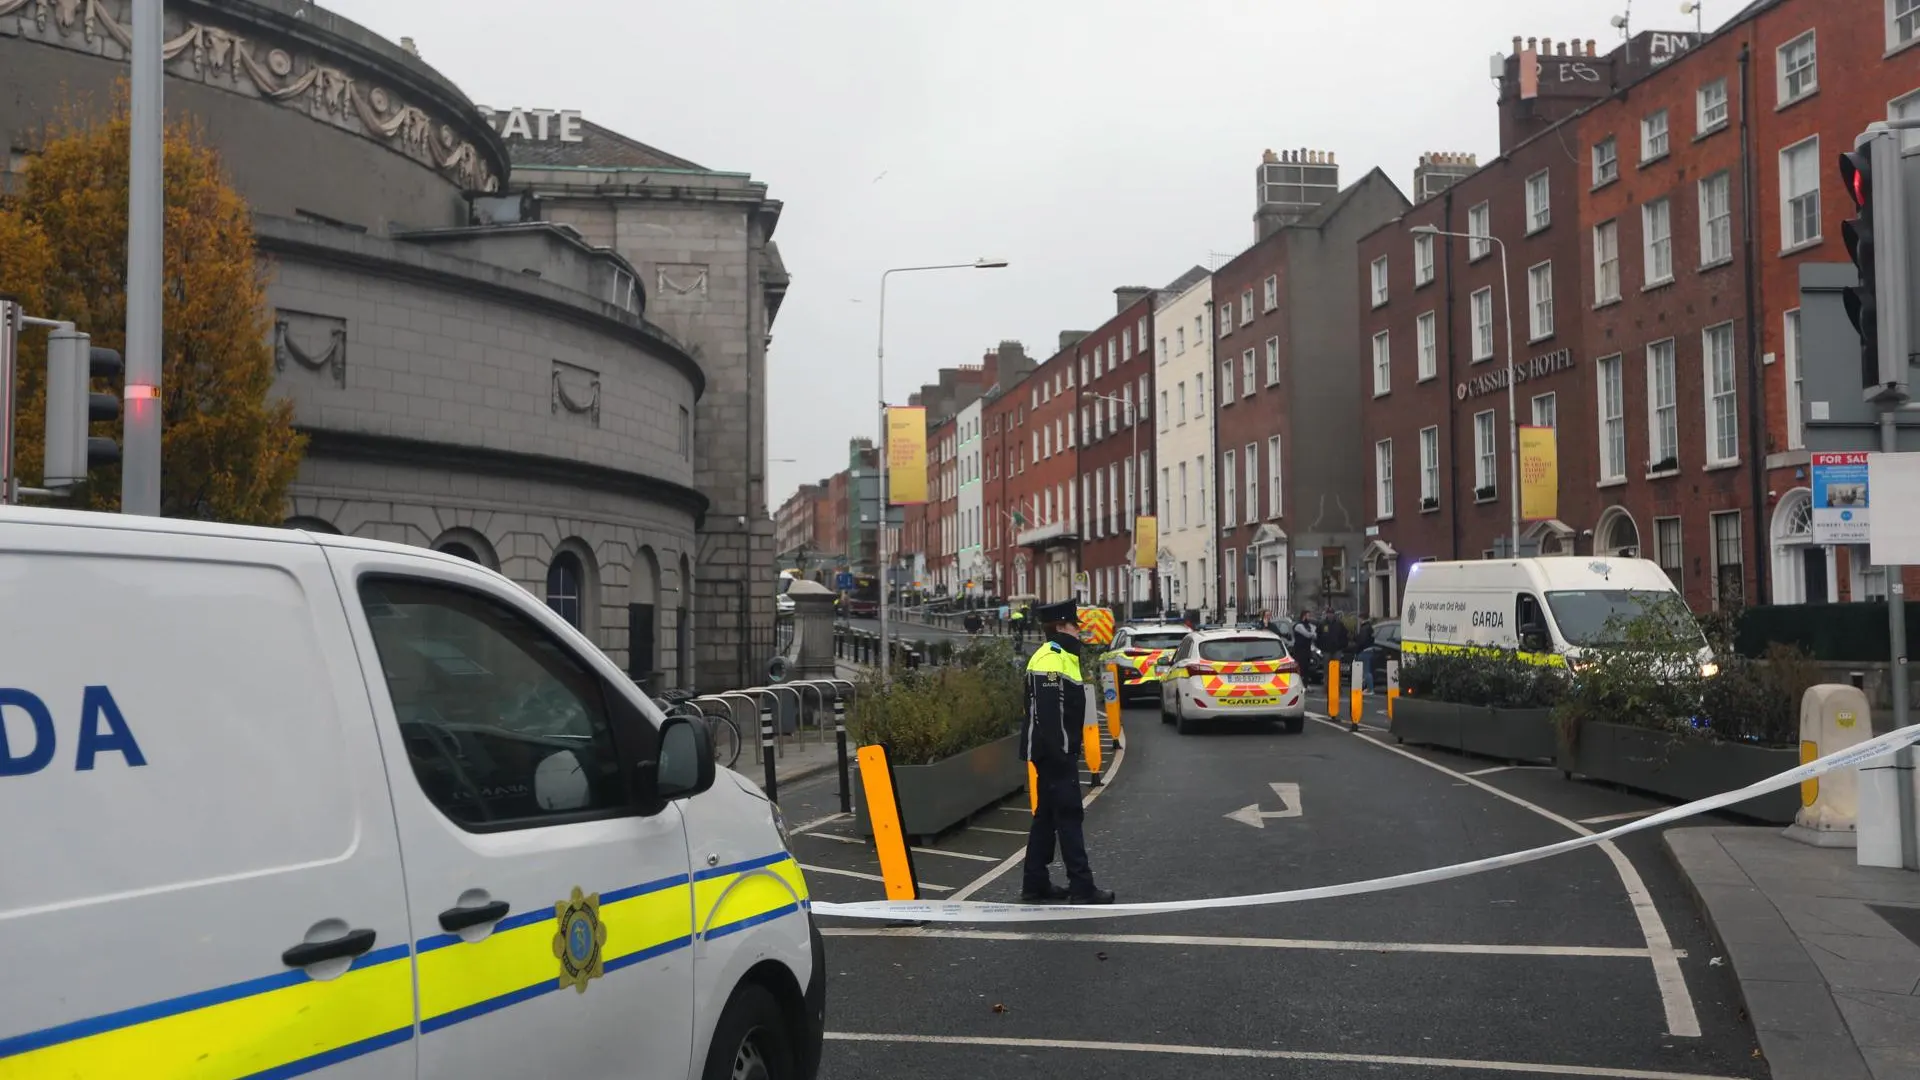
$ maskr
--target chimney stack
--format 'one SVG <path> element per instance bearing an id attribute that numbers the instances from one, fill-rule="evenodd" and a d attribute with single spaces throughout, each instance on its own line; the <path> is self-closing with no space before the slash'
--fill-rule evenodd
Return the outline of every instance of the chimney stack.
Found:
<path id="1" fill-rule="evenodd" d="M 1596 50 L 1596 43 L 1594 39 L 1587 39 L 1586 44 L 1586 55 L 1589 57 L 1594 57 L 1597 55 Z"/>
<path id="2" fill-rule="evenodd" d="M 1518 54 L 1522 49 L 1522 38 L 1516 34 L 1512 39 L 1512 49 L 1513 53 Z"/>

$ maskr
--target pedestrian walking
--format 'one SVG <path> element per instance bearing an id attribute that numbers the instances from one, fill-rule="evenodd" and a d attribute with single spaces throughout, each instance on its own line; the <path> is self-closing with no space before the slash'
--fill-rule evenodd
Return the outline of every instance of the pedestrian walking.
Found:
<path id="1" fill-rule="evenodd" d="M 1042 606 L 1036 614 L 1048 637 L 1028 661 L 1026 672 L 1026 707 L 1022 735 L 1023 757 L 1034 766 L 1038 799 L 1032 821 L 1023 874 L 1022 903 L 1041 903 L 1063 899 L 1078 904 L 1112 904 L 1115 893 L 1096 888 L 1086 853 L 1079 769 L 1088 704 L 1081 668 L 1077 605 L 1070 601 Z M 1068 881 L 1064 888 L 1051 881 L 1049 870 L 1057 845 Z"/>
<path id="2" fill-rule="evenodd" d="M 1349 652 L 1351 641 L 1348 628 L 1343 620 L 1337 612 L 1329 610 L 1326 615 L 1325 623 L 1320 633 L 1320 638 L 1322 649 L 1330 659 L 1342 662 L 1343 667 L 1351 668 Z"/>

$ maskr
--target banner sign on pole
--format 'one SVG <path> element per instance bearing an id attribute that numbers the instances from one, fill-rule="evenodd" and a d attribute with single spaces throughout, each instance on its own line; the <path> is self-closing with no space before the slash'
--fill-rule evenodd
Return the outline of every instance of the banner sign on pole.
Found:
<path id="1" fill-rule="evenodd" d="M 1157 516 L 1137 516 L 1135 526 L 1135 554 L 1134 567 L 1144 569 L 1154 569 L 1158 564 Z"/>
<path id="2" fill-rule="evenodd" d="M 925 408 L 921 407 L 889 407 L 886 411 L 887 420 L 886 447 L 890 505 L 919 505 L 928 502 Z"/>
<path id="3" fill-rule="evenodd" d="M 1816 452 L 1811 455 L 1811 487 L 1812 491 L 1811 536 L 1813 543 L 1822 545 L 1870 543 L 1871 535 L 1868 494 L 1869 488 L 1869 454 L 1865 452 Z"/>
<path id="4" fill-rule="evenodd" d="M 1521 517 L 1531 522 L 1557 518 L 1558 474 L 1556 428 L 1541 426 L 1520 426 L 1518 430 L 1521 497 Z"/>

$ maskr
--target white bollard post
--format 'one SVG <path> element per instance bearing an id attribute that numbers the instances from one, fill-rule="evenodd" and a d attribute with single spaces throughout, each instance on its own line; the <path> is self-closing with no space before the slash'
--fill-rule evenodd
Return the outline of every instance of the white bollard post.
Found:
<path id="1" fill-rule="evenodd" d="M 1854 746 L 1873 737 L 1870 709 L 1865 694 L 1857 687 L 1841 684 L 1824 684 L 1811 687 L 1803 695 L 1800 717 L 1802 763 Z M 1801 783 L 1802 806 L 1785 835 L 1801 842 L 1824 847 L 1853 847 L 1859 841 L 1860 808 L 1859 773 L 1854 769 L 1842 769 Z M 1897 854 L 1898 834 L 1894 833 Z"/>

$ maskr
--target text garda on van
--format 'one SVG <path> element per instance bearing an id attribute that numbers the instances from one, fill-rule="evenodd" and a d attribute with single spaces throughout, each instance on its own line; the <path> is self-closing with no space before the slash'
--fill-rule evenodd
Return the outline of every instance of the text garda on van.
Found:
<path id="1" fill-rule="evenodd" d="M 54 761 L 58 743 L 53 711 L 43 699 L 27 689 L 0 686 L 0 778 L 38 773 Z M 119 753 L 130 767 L 145 766 L 146 759 L 107 685 L 86 686 L 81 697 L 73 767 L 75 771 L 93 771 L 100 754 Z M 17 745 L 8 737 L 11 730 L 16 736 L 23 730 L 17 724 L 9 729 L 10 714 L 26 719 L 27 742 Z"/>

